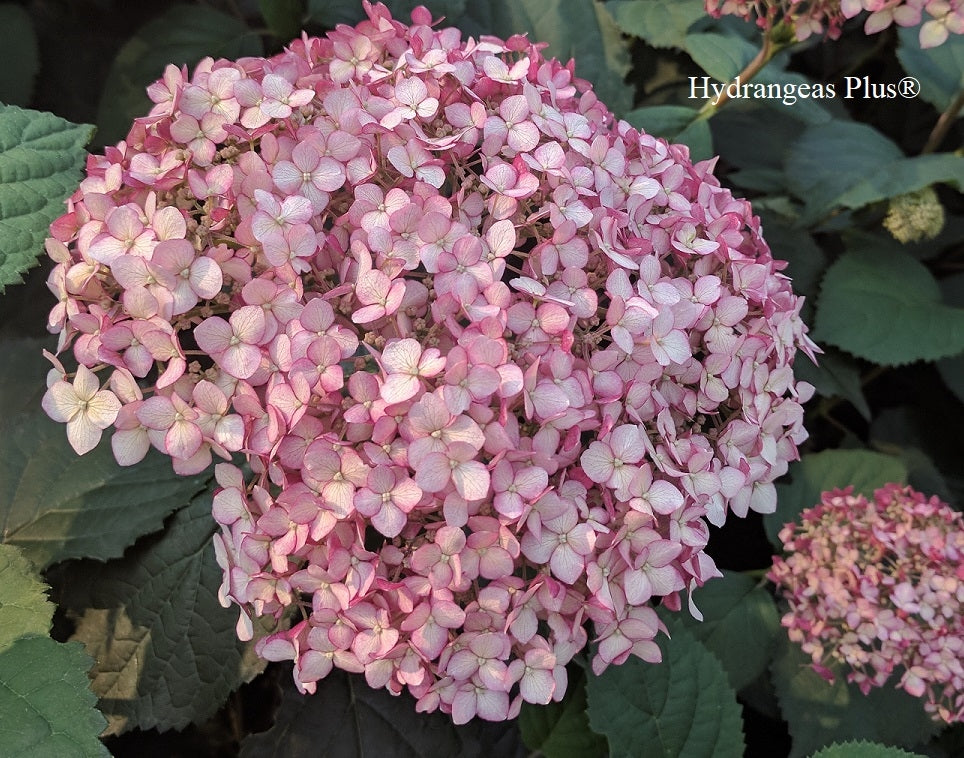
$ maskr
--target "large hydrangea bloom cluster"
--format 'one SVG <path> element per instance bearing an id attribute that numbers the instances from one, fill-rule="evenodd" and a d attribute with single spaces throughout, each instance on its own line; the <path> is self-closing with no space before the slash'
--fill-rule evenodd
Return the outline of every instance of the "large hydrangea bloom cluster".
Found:
<path id="1" fill-rule="evenodd" d="M 706 10 L 714 16 L 735 15 L 755 22 L 762 28 L 768 30 L 783 22 L 792 28 L 798 40 L 804 40 L 815 34 L 825 34 L 832 39 L 838 38 L 845 22 L 865 12 L 869 13 L 864 25 L 865 34 L 878 33 L 895 23 L 907 27 L 921 25 L 919 37 L 922 48 L 935 47 L 945 43 L 950 33 L 964 34 L 964 0 L 706 0 Z"/>
<path id="2" fill-rule="evenodd" d="M 221 600 L 242 607 L 239 634 L 252 636 L 252 617 L 269 616 L 294 625 L 260 640 L 258 651 L 269 660 L 291 659 L 298 687 L 308 692 L 335 667 L 365 674 L 372 685 L 413 692 L 423 710 L 443 709 L 457 721 L 510 718 L 522 704 L 562 699 L 568 661 L 586 645 L 591 621 L 597 672 L 632 655 L 658 661 L 656 601 L 679 610 L 682 592 L 719 573 L 705 552 L 709 522 L 775 508 L 774 486 L 804 438 L 801 403 L 813 389 L 794 382 L 791 365 L 798 348 L 812 354 L 797 298 L 763 240 L 749 205 L 720 187 L 709 162 L 692 165 L 687 151 L 615 121 L 584 82 L 525 38 L 464 40 L 455 28 L 436 28 L 424 7 L 402 25 L 381 5 L 365 4 L 368 21 L 301 41 L 273 59 L 205 60 L 191 76 L 173 66 L 149 91 L 155 106 L 118 146 L 95 158 L 47 246 L 57 263 L 48 284 L 59 299 L 48 323 L 81 364 L 73 380 L 55 369 L 44 405 L 82 453 L 113 424 L 112 447 L 120 464 L 134 464 L 152 445 L 170 456 L 178 473 L 198 472 L 217 455 L 245 454 L 255 476 L 251 482 L 231 463 L 218 464 L 213 515 L 222 528 L 214 543 L 225 574 Z"/>
<path id="3" fill-rule="evenodd" d="M 803 512 L 799 524 L 787 524 L 779 535 L 788 556 L 776 558 L 769 576 L 791 607 L 782 620 L 789 637 L 811 656 L 815 670 L 832 682 L 831 662 L 842 663 L 848 670 L 847 680 L 857 683 L 863 693 L 884 685 L 896 670 L 900 676 L 897 686 L 926 701 L 926 708 L 936 719 L 951 723 L 964 721 L 964 517 L 945 504 L 897 483 L 876 490 L 872 500 L 852 493 L 852 488 L 824 493 L 820 504 Z"/>

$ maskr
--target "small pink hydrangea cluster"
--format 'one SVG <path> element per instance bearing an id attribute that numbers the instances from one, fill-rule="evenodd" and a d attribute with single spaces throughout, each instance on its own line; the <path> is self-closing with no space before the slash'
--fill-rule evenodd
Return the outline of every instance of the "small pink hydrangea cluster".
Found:
<path id="1" fill-rule="evenodd" d="M 964 516 L 940 501 L 897 483 L 876 490 L 872 500 L 852 493 L 852 488 L 824 493 L 820 504 L 803 512 L 799 524 L 787 524 L 779 534 L 788 557 L 777 557 L 769 575 L 791 607 L 782 620 L 791 640 L 801 644 L 819 674 L 832 681 L 830 662 L 843 663 L 849 670 L 847 677 L 865 693 L 886 683 L 896 669 L 901 677 L 897 685 L 915 697 L 927 698 L 925 706 L 935 719 L 951 723 L 964 721 Z"/>
<path id="2" fill-rule="evenodd" d="M 365 674 L 371 686 L 412 691 L 421 709 L 449 711 L 456 722 L 513 717 L 522 705 L 563 698 L 567 663 L 595 635 L 594 671 L 635 656 L 658 661 L 656 601 L 678 611 L 682 593 L 719 574 L 705 550 L 709 522 L 775 509 L 774 485 L 806 436 L 801 405 L 813 388 L 793 380 L 794 353 L 814 352 L 782 262 L 772 259 L 749 204 L 719 186 L 710 161 L 693 165 L 686 150 L 617 122 L 569 65 L 546 59 L 526 38 L 463 40 L 457 28 L 436 28 L 427 9 L 415 9 L 410 27 L 391 18 L 385 6 L 365 3 L 368 20 L 318 38 L 303 37 L 273 59 L 204 60 L 192 75 L 173 67 L 148 91 L 156 105 L 116 147 L 88 162 L 87 177 L 52 230 L 50 289 L 59 297 L 48 322 L 81 365 L 72 382 L 60 367 L 52 372 L 45 406 L 81 453 L 113 425 L 112 448 L 120 464 L 135 464 L 152 445 L 170 456 L 178 473 L 199 472 L 216 456 L 245 455 L 254 474 L 249 482 L 234 464 L 219 463 L 213 513 L 222 530 L 214 540 L 224 577 L 221 600 L 242 607 L 239 635 L 251 638 L 254 617 L 269 616 L 291 626 L 261 639 L 257 649 L 268 660 L 292 659 L 298 688 L 308 692 L 335 667 Z"/>
<path id="3" fill-rule="evenodd" d="M 945 43 L 950 33 L 964 34 L 964 0 L 706 0 L 706 9 L 712 16 L 733 15 L 755 21 L 762 29 L 769 30 L 781 23 L 789 24 L 799 41 L 825 32 L 830 39 L 838 38 L 844 23 L 864 12 L 869 12 L 864 27 L 865 34 L 876 34 L 895 23 L 901 26 L 912 27 L 922 24 L 919 36 L 921 48 L 935 47 Z M 928 19 L 922 23 L 925 11 Z"/>

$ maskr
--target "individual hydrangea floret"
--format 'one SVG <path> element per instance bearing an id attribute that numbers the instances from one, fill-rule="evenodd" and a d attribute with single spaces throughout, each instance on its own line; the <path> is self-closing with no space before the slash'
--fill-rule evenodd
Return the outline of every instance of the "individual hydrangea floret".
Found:
<path id="1" fill-rule="evenodd" d="M 889 484 L 875 491 L 872 500 L 853 493 L 851 488 L 823 493 L 820 504 L 801 513 L 800 524 L 787 524 L 779 534 L 787 557 L 776 557 L 769 576 L 791 608 L 781 621 L 791 638 L 811 657 L 814 669 L 830 682 L 835 677 L 829 666 L 840 663 L 847 671 L 847 680 L 856 683 L 864 694 L 898 676 L 896 686 L 925 701 L 925 707 L 936 720 L 951 723 L 964 721 L 964 517 L 934 496 L 930 498 L 901 484 Z"/>
<path id="2" fill-rule="evenodd" d="M 825 34 L 832 39 L 838 38 L 846 21 L 867 12 L 864 30 L 867 35 L 878 33 L 895 23 L 907 27 L 921 26 L 919 38 L 922 49 L 935 47 L 944 43 L 950 34 L 964 34 L 964 2 L 960 0 L 706 0 L 706 9 L 712 16 L 735 15 L 755 23 L 767 31 L 783 23 L 791 29 L 798 40 L 804 40 L 815 34 Z"/>
<path id="3" fill-rule="evenodd" d="M 775 485 L 806 437 L 801 406 L 813 388 L 792 378 L 795 353 L 814 354 L 783 264 L 772 257 L 748 202 L 720 187 L 710 161 L 692 164 L 687 151 L 618 122 L 574 72 L 523 37 L 467 39 L 416 8 L 410 26 L 393 19 L 383 5 L 364 4 L 368 19 L 320 38 L 302 37 L 273 59 L 203 60 L 192 74 L 172 66 L 149 90 L 155 107 L 135 122 L 126 140 L 89 160 L 85 179 L 46 243 L 56 265 L 47 283 L 58 299 L 48 324 L 82 367 L 73 383 L 57 372 L 46 406 L 84 449 L 112 424 L 114 455 L 123 466 L 137 463 L 152 446 L 171 457 L 176 472 L 190 474 L 244 456 L 252 475 L 230 462 L 216 466 L 215 545 L 224 576 L 220 600 L 240 606 L 239 635 L 250 640 L 255 617 L 272 617 L 283 627 L 257 644 L 264 659 L 293 661 L 297 686 L 308 693 L 334 668 L 363 673 L 372 686 L 413 693 L 422 711 L 442 710 L 458 721 L 511 718 L 522 705 L 563 698 L 567 665 L 592 637 L 596 673 L 633 655 L 658 661 L 656 602 L 679 611 L 682 594 L 719 574 L 706 552 L 708 523 L 775 509 Z"/>

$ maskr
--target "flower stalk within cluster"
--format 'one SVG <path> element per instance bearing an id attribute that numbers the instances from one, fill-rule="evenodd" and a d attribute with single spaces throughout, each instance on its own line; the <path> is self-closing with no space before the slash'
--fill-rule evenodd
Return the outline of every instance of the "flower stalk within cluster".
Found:
<path id="1" fill-rule="evenodd" d="M 796 39 L 801 40 L 824 33 L 831 39 L 839 38 L 844 23 L 865 11 L 869 13 L 864 25 L 864 31 L 867 35 L 878 33 L 895 23 L 907 27 L 921 25 L 919 37 L 922 49 L 942 45 L 951 33 L 964 35 L 964 0 L 706 0 L 706 11 L 717 18 L 723 15 L 735 15 L 756 23 L 767 32 L 782 24 L 792 29 Z"/>
<path id="2" fill-rule="evenodd" d="M 293 659 L 297 686 L 310 692 L 334 667 L 364 673 L 373 686 L 413 692 L 422 710 L 442 709 L 458 721 L 511 718 L 522 705 L 563 698 L 567 664 L 593 634 L 595 672 L 635 655 L 658 661 L 656 602 L 679 610 L 682 593 L 719 574 L 705 551 L 709 522 L 775 509 L 774 485 L 806 436 L 801 405 L 813 388 L 794 381 L 791 365 L 798 348 L 813 356 L 797 298 L 763 239 L 748 202 L 733 197 L 712 175 L 713 162 L 691 163 L 686 150 L 617 122 L 569 65 L 546 59 L 526 38 L 465 40 L 454 28 L 437 28 L 425 8 L 415 9 L 410 27 L 392 18 L 384 6 L 365 3 L 368 20 L 318 38 L 303 37 L 274 59 L 204 60 L 191 77 L 173 66 L 148 90 L 156 105 L 115 148 L 89 160 L 86 178 L 46 244 L 57 265 L 47 282 L 58 298 L 48 324 L 83 367 L 73 384 L 53 370 L 47 406 L 85 449 L 111 424 L 117 461 L 133 465 L 153 446 L 169 455 L 178 473 L 199 472 L 217 456 L 245 455 L 254 475 L 248 482 L 231 462 L 216 466 L 215 545 L 224 574 L 221 601 L 240 605 L 239 634 L 250 639 L 253 616 L 271 616 L 288 625 L 257 645 L 267 660 Z"/>
<path id="3" fill-rule="evenodd" d="M 925 700 L 925 707 L 936 720 L 952 723 L 964 721 L 964 516 L 945 504 L 897 483 L 876 490 L 872 500 L 852 493 L 852 488 L 824 493 L 820 504 L 803 512 L 799 524 L 787 524 L 779 534 L 787 557 L 776 557 L 769 576 L 791 608 L 781 621 L 792 640 L 811 656 L 814 669 L 826 679 L 834 681 L 830 665 L 838 662 L 848 669 L 847 680 L 856 683 L 864 694 L 885 684 L 897 671 L 897 687 Z"/>

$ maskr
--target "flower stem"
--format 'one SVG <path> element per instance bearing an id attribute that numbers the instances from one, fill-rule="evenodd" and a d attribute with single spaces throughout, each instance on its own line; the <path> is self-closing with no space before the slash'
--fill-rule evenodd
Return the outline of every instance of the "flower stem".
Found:
<path id="1" fill-rule="evenodd" d="M 921 154 L 928 154 L 934 152 L 940 145 L 958 114 L 964 106 L 964 88 L 958 92 L 956 97 L 950 104 L 946 110 L 942 113 L 930 134 Z"/>

